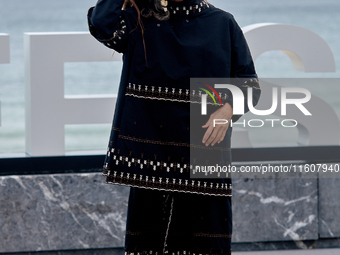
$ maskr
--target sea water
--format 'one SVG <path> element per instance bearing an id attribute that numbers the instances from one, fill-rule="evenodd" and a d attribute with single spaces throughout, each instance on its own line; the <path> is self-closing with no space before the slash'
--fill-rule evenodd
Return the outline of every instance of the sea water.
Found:
<path id="1" fill-rule="evenodd" d="M 0 0 L 0 33 L 6 33 L 10 35 L 10 64 L 0 64 L 0 89 L 1 111 L 0 142 L 0 153 L 25 152 L 25 124 L 24 53 L 23 36 L 25 32 L 53 32 L 76 31 L 88 31 L 86 16 L 88 8 L 95 4 L 96 0 Z M 340 0 L 287 0 L 283 1 L 273 0 L 211 0 L 210 3 L 233 14 L 241 27 L 257 23 L 280 23 L 301 26 L 318 34 L 327 42 L 334 54 L 337 68 L 340 64 L 340 13 Z M 65 63 L 65 95 L 90 94 L 113 94 L 117 93 L 121 69 L 121 62 L 94 63 Z M 108 142 L 111 123 L 96 125 L 66 125 L 65 130 L 66 151 L 80 150 L 105 150 Z M 263 53 L 255 62 L 258 75 L 262 78 L 270 77 L 277 78 L 299 77 L 312 78 L 316 77 L 331 78 L 340 78 L 340 68 L 334 73 L 303 73 L 294 71 L 289 58 L 284 53 L 277 51 Z M 297 130 L 263 129 L 249 130 L 250 137 L 254 147 L 283 146 L 290 146 L 295 144 L 297 137 Z M 331 103 L 340 118 L 340 106 L 338 98 L 340 89 L 330 91 L 326 88 L 315 87 L 310 89 L 319 96 Z M 269 40 L 272 38 L 268 37 L 262 40 Z"/>

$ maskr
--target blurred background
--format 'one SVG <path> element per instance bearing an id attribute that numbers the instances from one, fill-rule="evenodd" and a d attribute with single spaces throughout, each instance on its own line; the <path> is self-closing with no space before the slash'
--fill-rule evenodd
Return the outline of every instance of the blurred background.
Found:
<path id="1" fill-rule="evenodd" d="M 112 124 L 65 125 L 65 148 L 68 156 L 48 157 L 29 157 L 25 155 L 25 91 L 24 32 L 88 32 L 87 21 L 87 10 L 97 2 L 92 0 L 0 0 L 0 33 L 10 34 L 10 63 L 0 64 L 0 90 L 1 112 L 0 141 L 0 254 L 39 254 L 58 255 L 83 254 L 90 255 L 123 254 L 126 211 L 129 188 L 116 185 L 107 185 L 101 173 L 102 166 Z M 340 248 L 340 180 L 337 172 L 329 177 L 316 173 L 296 178 L 233 178 L 233 251 L 303 249 L 309 251 L 315 248 Z M 340 0 L 334 0 L 210 0 L 212 4 L 233 14 L 241 27 L 259 23 L 277 23 L 295 25 L 310 30 L 323 38 L 332 50 L 336 65 L 340 67 Z M 340 153 L 339 140 L 330 146 L 308 147 L 302 149 L 297 146 L 298 133 L 296 128 L 283 128 L 278 126 L 274 128 L 247 129 L 253 148 L 238 148 L 232 151 L 235 165 L 248 164 L 258 165 L 263 163 L 282 164 L 306 164 L 321 163 L 340 166 Z M 117 93 L 122 64 L 118 61 L 106 62 L 69 62 L 64 64 L 64 95 L 97 95 Z M 331 73 L 307 73 L 295 71 L 288 56 L 281 51 L 269 51 L 259 56 L 255 63 L 259 78 L 311 78 L 336 79 L 337 84 L 326 84 L 310 83 L 306 88 L 329 104 L 340 120 L 340 88 L 339 84 L 340 68 Z M 339 250 L 332 253 L 322 250 L 315 254 L 339 254 Z M 94 151 L 101 151 L 95 155 L 85 155 Z M 262 41 L 272 40 L 269 36 Z M 325 112 L 324 119 L 330 118 Z"/>
<path id="2" fill-rule="evenodd" d="M 28 32 L 53 32 L 76 31 L 88 31 L 86 16 L 88 8 L 97 2 L 93 0 L 55 0 L 0 0 L 0 7 L 1 20 L 0 25 L 0 32 L 10 34 L 10 64 L 0 64 L 0 89 L 1 111 L 0 144 L 0 153 L 16 153 L 25 151 L 24 100 L 24 54 L 23 33 Z M 336 65 L 340 65 L 340 31 L 339 27 L 340 21 L 339 9 L 340 4 L 339 0 L 301 0 L 297 1 L 291 0 L 282 1 L 264 0 L 257 1 L 247 0 L 210 0 L 212 4 L 233 14 L 241 27 L 257 23 L 279 23 L 296 25 L 310 30 L 321 36 L 328 43 L 335 57 Z M 108 62 L 64 63 L 65 95 L 106 94 L 113 94 L 117 93 L 121 69 L 121 62 Z M 340 78 L 340 68 L 334 73 L 304 73 L 295 71 L 288 56 L 281 51 L 270 51 L 261 55 L 255 62 L 259 78 Z M 106 150 L 111 124 L 76 125 L 65 125 L 65 147 L 67 151 L 92 150 Z M 274 128 L 267 128 L 253 129 L 249 132 L 251 141 L 254 147 L 272 147 L 295 146 L 298 132 L 295 128 L 287 129 L 278 126 Z M 311 91 L 331 104 L 340 119 L 340 102 L 337 98 L 340 89 L 331 91 L 314 87 L 308 87 Z M 270 40 L 270 38 L 263 38 L 263 40 Z"/>

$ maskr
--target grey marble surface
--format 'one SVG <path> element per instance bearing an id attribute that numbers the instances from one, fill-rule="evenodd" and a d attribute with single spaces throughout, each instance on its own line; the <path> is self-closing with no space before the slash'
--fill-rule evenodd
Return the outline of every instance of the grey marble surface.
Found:
<path id="1" fill-rule="evenodd" d="M 250 242 L 265 241 L 288 240 L 296 240 L 297 244 L 301 248 L 305 248 L 303 243 L 298 240 L 318 239 L 318 210 L 317 206 L 318 200 L 317 179 L 286 178 L 266 179 L 233 179 L 233 235 L 232 242 Z"/>
<path id="2" fill-rule="evenodd" d="M 320 218 L 319 225 L 320 237 L 340 237 L 340 178 L 319 178 L 319 208 Z"/>
<path id="3" fill-rule="evenodd" d="M 83 249 L 77 250 L 69 250 L 49 251 L 29 252 L 9 253 L 0 253 L 2 255 L 124 255 L 124 249 L 122 248 L 112 248 L 108 249 L 91 249 L 87 250 Z"/>
<path id="4" fill-rule="evenodd" d="M 55 250 L 114 247 L 122 247 L 124 243 L 124 237 L 127 201 L 129 189 L 125 187 L 108 184 L 100 173 L 94 174 L 79 174 L 16 176 L 0 177 L 0 252 Z"/>
<path id="5" fill-rule="evenodd" d="M 0 176 L 0 252 L 49 251 L 123 247 L 127 203 L 129 188 L 105 183 L 105 177 L 99 173 L 79 174 L 16 176 Z M 313 240 L 318 239 L 318 200 L 317 179 L 294 179 L 233 179 L 233 235 L 232 242 L 236 245 L 245 242 L 260 242 L 293 240 L 297 248 L 305 248 L 309 246 L 301 240 Z"/>

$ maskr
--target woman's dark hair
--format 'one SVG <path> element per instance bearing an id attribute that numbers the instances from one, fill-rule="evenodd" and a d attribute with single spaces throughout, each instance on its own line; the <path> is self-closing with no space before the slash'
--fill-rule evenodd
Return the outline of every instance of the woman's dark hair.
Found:
<path id="1" fill-rule="evenodd" d="M 137 13 L 138 25 L 141 29 L 141 31 L 143 39 L 144 52 L 146 63 L 147 66 L 147 59 L 145 42 L 144 37 L 144 29 L 143 24 L 141 20 L 141 16 L 145 18 L 155 17 L 156 19 L 161 20 L 166 20 L 168 19 L 170 15 L 169 11 L 164 9 L 161 3 L 161 0 L 125 0 L 125 1 L 123 5 L 123 9 L 125 9 L 129 7 L 133 7 L 135 8 Z"/>
<path id="2" fill-rule="evenodd" d="M 164 9 L 161 3 L 161 0 L 125 0 L 123 7 L 123 9 L 124 9 L 130 6 L 131 7 L 135 7 L 135 8 L 140 15 L 146 18 L 152 17 L 152 16 L 159 20 L 165 20 L 169 18 L 170 14 L 168 10 L 164 10 Z"/>

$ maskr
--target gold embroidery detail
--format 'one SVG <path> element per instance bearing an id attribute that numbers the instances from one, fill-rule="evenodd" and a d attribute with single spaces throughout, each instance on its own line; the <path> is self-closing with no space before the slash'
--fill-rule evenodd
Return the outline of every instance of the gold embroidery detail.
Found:
<path id="1" fill-rule="evenodd" d="M 140 235 L 141 233 L 142 232 L 129 231 L 128 229 L 126 232 L 127 235 Z"/>
<path id="2" fill-rule="evenodd" d="M 160 145 L 179 146 L 186 147 L 203 149 L 210 150 L 228 151 L 232 151 L 231 150 L 230 148 L 220 147 L 209 146 L 193 144 L 188 143 L 174 142 L 168 142 L 156 140 L 152 140 L 146 139 L 137 138 L 125 135 L 118 135 L 118 138 L 133 141 L 135 142 L 148 143 Z"/>

